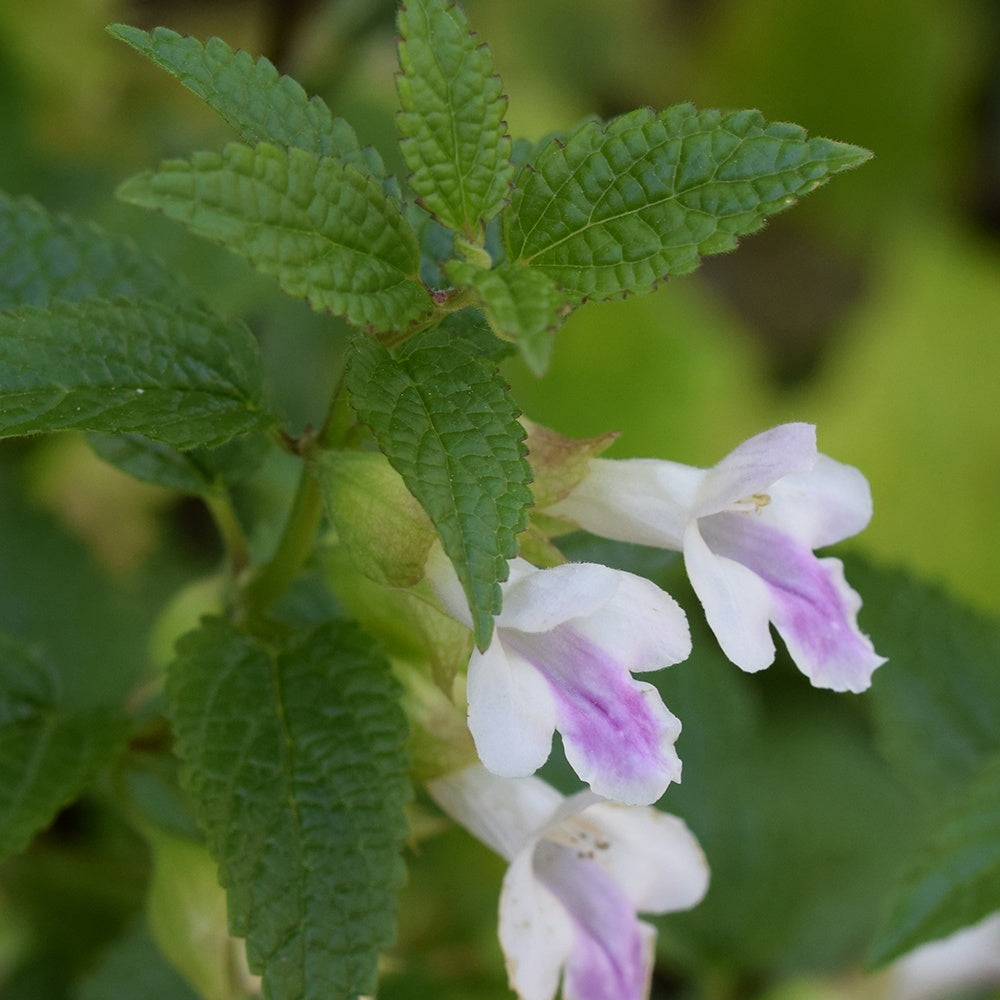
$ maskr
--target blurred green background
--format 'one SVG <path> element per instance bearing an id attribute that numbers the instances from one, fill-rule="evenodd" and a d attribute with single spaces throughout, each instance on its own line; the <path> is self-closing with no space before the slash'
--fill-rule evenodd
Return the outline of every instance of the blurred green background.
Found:
<path id="1" fill-rule="evenodd" d="M 865 550 L 939 580 L 984 609 L 1000 610 L 1000 568 L 995 520 L 1000 484 L 1000 7 L 992 0 L 840 0 L 508 0 L 500 4 L 468 0 L 471 22 L 491 45 L 510 100 L 508 119 L 513 135 L 536 139 L 593 113 L 608 116 L 640 105 L 758 106 L 769 119 L 795 121 L 818 134 L 870 147 L 876 159 L 809 198 L 731 254 L 709 260 L 696 275 L 669 283 L 653 296 L 581 310 L 564 326 L 549 377 L 539 383 L 514 363 L 508 374 L 528 415 L 575 435 L 621 430 L 614 455 L 653 455 L 708 465 L 749 434 L 790 417 L 818 423 L 821 450 L 862 467 L 874 486 L 877 514 L 864 540 Z M 213 35 L 274 59 L 395 161 L 393 4 L 384 0 L 278 3 L 36 0 L 0 6 L 0 185 L 123 232 L 180 266 L 219 308 L 248 315 L 274 365 L 276 392 L 296 424 L 316 419 L 343 336 L 336 323 L 284 300 L 267 280 L 149 213 L 115 203 L 112 190 L 131 172 L 230 139 L 227 129 L 184 88 L 102 33 L 105 24 L 119 19 L 148 28 L 160 23 L 203 38 Z"/>
<path id="2" fill-rule="evenodd" d="M 796 121 L 815 134 L 867 146 L 876 159 L 832 182 L 727 255 L 649 296 L 578 310 L 560 332 L 549 377 L 539 382 L 514 360 L 505 370 L 527 415 L 573 436 L 622 431 L 611 455 L 649 455 L 708 466 L 749 435 L 785 419 L 815 421 L 822 451 L 861 467 L 873 485 L 876 518 L 857 546 L 884 564 L 904 566 L 988 613 L 1000 610 L 1000 6 L 989 0 L 466 0 L 469 19 L 492 50 L 510 100 L 508 119 L 514 137 L 539 138 L 593 113 L 610 116 L 642 104 L 759 107 L 768 119 Z M 230 140 L 227 128 L 177 83 L 102 32 L 114 20 L 149 28 L 158 24 L 267 55 L 328 103 L 394 164 L 394 3 L 377 0 L 271 2 L 34 0 L 0 5 L 0 187 L 126 235 L 176 265 L 217 309 L 246 317 L 261 340 L 276 395 L 296 429 L 320 418 L 345 339 L 341 324 L 288 299 L 239 261 L 153 215 L 115 202 L 114 187 L 133 172 Z M 156 598 L 214 564 L 214 540 L 199 505 L 130 482 L 95 462 L 74 436 L 3 444 L 0 461 L 17 469 L 37 502 L 133 595 L 135 631 L 153 619 Z M 384 997 L 505 997 L 492 913 L 502 865 L 454 831 L 422 848 L 404 899 L 401 959 L 390 958 Z M 99 857 L 72 877 L 103 888 L 109 937 L 142 891 L 142 848 L 116 827 L 109 832 L 86 811 L 75 819 L 121 864 L 134 864 L 138 885 L 108 891 Z M 6 986 L 0 959 L 0 996 L 65 996 L 42 971 Z M 21 955 L 24 923 L 0 920 L 0 955 Z M 47 870 L 33 876 L 37 900 L 66 880 Z M 74 914 L 48 912 L 29 920 L 36 935 Z M 89 939 L 66 946 L 65 962 L 87 962 Z M 17 867 L 4 881 L 0 899 L 20 892 Z M 904 808 L 889 791 L 875 791 L 888 813 Z M 182 997 L 172 980 L 150 996 Z M 446 871 L 452 878 L 444 895 L 431 893 Z"/>

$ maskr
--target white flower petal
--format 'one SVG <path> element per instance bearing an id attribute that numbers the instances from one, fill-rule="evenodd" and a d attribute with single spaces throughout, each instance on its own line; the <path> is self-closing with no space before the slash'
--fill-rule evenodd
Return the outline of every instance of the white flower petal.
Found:
<path id="1" fill-rule="evenodd" d="M 564 996 L 576 1000 L 642 1000 L 647 995 L 651 968 L 648 936 L 641 928 L 634 909 L 621 889 L 589 855 L 543 838 L 536 846 L 534 853 L 534 871 L 539 880 L 562 904 L 572 921 L 573 943 L 565 968 Z"/>
<path id="2" fill-rule="evenodd" d="M 599 564 L 583 563 L 569 563 L 542 570 L 533 567 L 524 560 L 516 559 L 511 562 L 518 575 L 514 580 L 503 587 L 503 609 L 497 620 L 497 628 L 510 628 L 529 633 L 544 633 L 570 619 L 585 617 L 611 600 L 620 584 L 618 571 Z"/>
<path id="3" fill-rule="evenodd" d="M 572 521 L 593 534 L 622 541 L 680 550 L 683 531 L 705 472 L 697 468 L 672 462 L 649 459 L 627 459 L 623 460 L 591 459 L 587 475 L 567 497 L 546 509 L 554 515 Z"/>
<path id="4" fill-rule="evenodd" d="M 861 605 L 861 598 L 846 582 L 841 561 L 833 558 L 817 560 L 814 556 L 810 590 L 803 594 L 797 590 L 793 579 L 774 602 L 773 620 L 795 663 L 815 687 L 859 693 L 870 688 L 872 673 L 887 660 L 876 653 L 869 638 L 859 631 L 856 618 Z"/>
<path id="5" fill-rule="evenodd" d="M 708 865 L 698 842 L 682 819 L 654 808 L 628 808 L 613 802 L 593 803 L 562 827 L 580 843 L 590 843 L 595 859 L 624 891 L 634 908 L 639 912 L 662 913 L 688 909 L 696 905 L 705 895 L 709 881 Z"/>
<path id="6" fill-rule="evenodd" d="M 696 503 L 691 508 L 690 515 L 700 517 L 723 511 L 736 502 L 750 498 L 757 494 L 766 494 L 771 485 L 788 474 L 808 471 L 815 463 L 817 456 L 815 426 L 803 423 L 789 423 L 770 429 L 741 444 L 707 472 L 701 484 Z"/>
<path id="7" fill-rule="evenodd" d="M 442 809 L 464 826 L 482 842 L 509 861 L 549 822 L 552 815 L 562 807 L 565 800 L 561 794 L 541 779 L 534 777 L 515 779 L 499 777 L 477 763 L 427 782 L 428 791 Z"/>
<path id="8" fill-rule="evenodd" d="M 598 567 L 606 573 L 614 574 L 616 585 L 613 595 L 604 605 L 587 616 L 574 619 L 571 627 L 596 645 L 614 655 L 633 672 L 654 670 L 685 660 L 691 653 L 690 632 L 685 614 L 673 598 L 647 579 L 622 571 Z"/>
<path id="9" fill-rule="evenodd" d="M 701 520 L 705 540 L 721 563 L 736 559 L 769 593 L 770 616 L 800 670 L 818 687 L 859 692 L 870 686 L 872 672 L 885 660 L 875 653 L 869 640 L 859 630 L 855 620 L 862 601 L 844 580 L 842 565 L 837 559 L 817 559 L 808 546 L 751 515 L 725 513 Z"/>
<path id="10" fill-rule="evenodd" d="M 533 841 L 513 859 L 503 881 L 499 905 L 498 935 L 505 958 L 510 984 L 521 1000 L 552 1000 L 558 988 L 561 971 L 572 951 L 576 937 L 574 925 L 564 906 L 537 878 L 534 869 L 534 845 Z"/>
<path id="11" fill-rule="evenodd" d="M 814 467 L 808 472 L 791 474 L 774 483 L 769 489 L 770 503 L 760 510 L 761 519 L 789 534 L 812 549 L 830 545 L 857 534 L 866 527 L 872 516 L 872 499 L 868 481 L 859 470 L 820 454 Z"/>
<path id="12" fill-rule="evenodd" d="M 681 767 L 673 745 L 680 731 L 680 722 L 665 708 L 655 687 L 635 681 L 624 663 L 567 624 L 543 634 L 527 634 L 505 629 L 502 635 L 511 659 L 518 657 L 531 664 L 548 683 L 554 708 L 554 724 L 562 735 L 566 757 L 578 775 L 598 793 L 630 804 L 646 804 L 660 797 L 670 782 L 679 780 Z"/>
<path id="13" fill-rule="evenodd" d="M 698 522 L 691 522 L 685 536 L 684 557 L 689 579 L 704 609 L 708 623 L 727 657 L 741 669 L 751 672 L 763 669 L 773 662 L 775 650 L 769 627 L 771 600 L 769 587 L 753 572 L 737 562 L 714 553 L 699 533 Z"/>
<path id="14" fill-rule="evenodd" d="M 468 670 L 467 696 L 469 709 L 469 726 L 480 760 L 494 773 L 508 777 L 522 777 L 534 773 L 549 756 L 556 719 L 555 704 L 549 683 L 533 666 L 508 650 L 498 629 L 489 648 L 483 653 L 473 651 Z"/>

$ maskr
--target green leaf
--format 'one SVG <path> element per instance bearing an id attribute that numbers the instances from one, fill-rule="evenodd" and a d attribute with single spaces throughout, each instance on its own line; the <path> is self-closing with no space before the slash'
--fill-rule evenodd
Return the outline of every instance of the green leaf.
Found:
<path id="1" fill-rule="evenodd" d="M 262 434 L 232 440 L 219 448 L 181 451 L 138 434 L 91 434 L 86 438 L 96 454 L 110 464 L 141 480 L 181 492 L 204 496 L 217 492 L 221 483 L 235 483 L 249 475 L 260 465 L 267 448 L 267 440 Z"/>
<path id="2" fill-rule="evenodd" d="M 195 38 L 182 36 L 164 27 L 157 27 L 151 33 L 123 24 L 113 24 L 106 29 L 113 36 L 129 45 L 175 77 L 215 111 L 250 145 L 265 141 L 281 146 L 302 149 L 318 157 L 331 156 L 381 177 L 385 170 L 375 149 L 361 149 L 353 128 L 343 119 L 334 117 L 323 100 L 317 96 L 310 98 L 295 80 L 280 73 L 266 57 L 255 59 L 244 51 L 234 51 L 219 38 L 210 38 L 204 44 Z"/>
<path id="3" fill-rule="evenodd" d="M 902 572 L 879 570 L 850 557 L 845 560 L 848 578 L 864 597 L 863 628 L 871 634 L 877 648 L 890 661 L 875 674 L 868 700 L 873 713 L 881 748 L 902 779 L 933 801 L 968 779 L 1000 749 L 1000 624 L 961 605 L 939 588 L 920 583 Z"/>
<path id="4" fill-rule="evenodd" d="M 517 422 L 518 412 L 497 369 L 481 360 L 472 343 L 461 336 L 462 326 L 472 320 L 459 313 L 448 323 L 404 345 L 395 358 L 375 339 L 355 337 L 346 379 L 355 411 L 373 432 L 380 447 L 433 522 L 445 551 L 454 565 L 470 605 L 477 644 L 484 649 L 490 642 L 494 615 L 501 609 L 500 582 L 507 578 L 507 560 L 517 554 L 516 534 L 526 526 L 531 474 L 525 455 L 523 427 Z"/>
<path id="5" fill-rule="evenodd" d="M 313 308 L 343 315 L 359 326 L 385 330 L 401 329 L 431 311 L 431 300 L 418 278 L 419 254 L 416 239 L 397 202 L 371 177 L 333 158 L 318 158 L 299 149 L 284 150 L 264 143 L 252 148 L 233 143 L 221 153 L 198 152 L 191 161 L 166 161 L 157 172 L 138 175 L 125 182 L 117 193 L 126 201 L 160 210 L 198 234 L 224 244 L 263 273 L 274 276 L 287 294 L 308 299 Z"/>
<path id="6" fill-rule="evenodd" d="M 126 240 L 113 238 L 95 226 L 81 223 L 65 216 L 53 216 L 29 197 L 12 198 L 0 192 L 0 311 L 24 305 L 48 305 L 55 300 L 79 301 L 89 297 L 153 298 L 166 303 L 192 298 L 184 281 Z"/>
<path id="7" fill-rule="evenodd" d="M 882 964 L 928 941 L 935 940 L 977 922 L 1000 908 L 1000 759 L 1000 755 L 986 764 L 951 800 L 936 820 L 931 835 L 911 863 L 897 887 L 887 916 L 870 948 L 869 959 L 873 964 Z"/>
<path id="8" fill-rule="evenodd" d="M 102 955 L 96 967 L 90 970 L 72 996 L 72 1000 L 106 1000 L 110 997 L 142 996 L 143 1000 L 203 1000 L 167 962 L 157 947 L 145 923 L 136 920 L 117 942 Z"/>
<path id="9" fill-rule="evenodd" d="M 166 686 L 182 769 L 182 779 L 192 795 L 227 892 L 230 930 L 246 938 L 250 968 L 264 975 L 264 994 L 276 1000 L 345 1000 L 374 992 L 377 955 L 393 938 L 396 891 L 404 878 L 400 852 L 407 829 L 402 807 L 410 795 L 405 751 L 406 726 L 389 666 L 354 625 L 335 621 L 276 646 L 265 645 L 220 619 L 205 619 L 201 628 L 182 639 Z"/>
<path id="10" fill-rule="evenodd" d="M 664 277 L 688 273 L 697 267 L 701 256 L 733 250 L 738 237 L 759 230 L 768 216 L 783 210 L 826 181 L 832 173 L 862 164 L 872 154 L 860 148 L 820 138 L 809 139 L 798 125 L 765 122 L 758 111 L 697 111 L 689 104 L 665 110 L 637 109 L 603 124 L 589 122 L 564 139 L 546 144 L 534 164 L 520 170 L 505 231 L 509 258 L 540 269 L 575 297 L 601 299 L 652 290 Z"/>
<path id="11" fill-rule="evenodd" d="M 424 206 L 438 221 L 482 245 L 485 225 L 499 212 L 507 198 L 513 174 L 510 139 L 504 119 L 507 102 L 488 47 L 471 34 L 463 11 L 448 0 L 409 0 L 399 12 L 399 63 L 402 71 L 396 81 L 402 111 L 397 119 L 403 157 L 413 173 L 408 182 Z"/>
<path id="12" fill-rule="evenodd" d="M 77 305 L 57 301 L 50 310 L 27 307 L 0 316 L 0 437 L 75 428 L 116 433 L 140 432 L 156 440 L 182 448 L 217 445 L 233 437 L 270 426 L 275 417 L 265 408 L 255 340 L 242 322 L 223 320 L 196 306 L 167 307 L 151 301 L 86 299 Z"/>
<path id="13" fill-rule="evenodd" d="M 449 263 L 448 273 L 457 284 L 467 285 L 476 291 L 491 327 L 498 336 L 516 343 L 523 359 L 536 376 L 544 375 L 550 360 L 556 331 L 571 308 L 568 298 L 548 275 L 537 269 L 504 263 L 487 271 L 457 260 Z"/>
<path id="14" fill-rule="evenodd" d="M 103 766 L 108 764 L 123 746 L 129 727 L 122 711 L 103 706 L 78 707 L 65 700 L 57 672 L 14 640 L 0 634 L 0 858 L 23 849 L 34 834 L 48 825 L 60 809 L 76 799 Z"/>

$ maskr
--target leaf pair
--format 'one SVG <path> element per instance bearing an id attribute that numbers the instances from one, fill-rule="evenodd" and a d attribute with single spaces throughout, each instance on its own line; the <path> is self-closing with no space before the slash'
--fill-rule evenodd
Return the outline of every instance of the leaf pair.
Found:
<path id="1" fill-rule="evenodd" d="M 419 205 L 452 234 L 459 256 L 443 265 L 449 280 L 483 310 L 496 334 L 515 343 L 536 373 L 545 371 L 558 325 L 585 298 L 600 300 L 650 291 L 666 277 L 693 271 L 702 256 L 725 251 L 840 170 L 857 166 L 871 155 L 859 147 L 808 137 L 798 125 L 768 124 L 756 111 L 700 112 L 686 104 L 661 112 L 641 108 L 602 124 L 593 121 L 546 144 L 516 172 L 505 117 L 507 102 L 488 47 L 478 42 L 460 9 L 446 0 L 409 0 L 399 14 L 398 126 L 411 189 Z M 159 28 L 151 35 L 117 25 L 111 31 L 172 73 L 220 113 L 253 148 L 230 146 L 221 155 L 199 154 L 190 162 L 174 161 L 125 183 L 120 192 L 125 199 L 162 210 L 207 237 L 220 241 L 278 280 L 284 290 L 373 331 L 406 331 L 424 323 L 435 306 L 418 276 L 422 270 L 416 238 L 402 208 L 383 181 L 380 160 L 360 149 L 353 131 L 264 60 L 255 61 L 214 39 L 204 46 Z M 495 247 L 487 238 L 487 225 L 499 215 L 504 237 Z"/>

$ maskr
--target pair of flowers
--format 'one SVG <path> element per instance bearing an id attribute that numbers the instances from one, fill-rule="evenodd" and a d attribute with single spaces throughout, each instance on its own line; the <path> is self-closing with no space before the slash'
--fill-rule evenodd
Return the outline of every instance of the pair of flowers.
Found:
<path id="1" fill-rule="evenodd" d="M 431 792 L 448 812 L 511 861 L 501 900 L 501 936 L 512 984 L 524 1000 L 550 1000 L 564 966 L 564 995 L 569 999 L 642 998 L 651 963 L 652 929 L 636 920 L 635 911 L 663 912 L 693 906 L 707 888 L 708 871 L 696 842 L 680 820 L 648 808 L 682 772 L 674 744 L 681 727 L 653 686 L 631 675 L 682 661 L 692 650 L 686 617 L 675 601 L 648 580 L 596 564 L 567 564 L 544 570 L 514 559 L 490 648 L 472 654 L 468 675 L 469 726 L 482 764 L 432 782 Z M 873 671 L 884 661 L 856 625 L 860 597 L 846 584 L 840 560 L 816 557 L 812 551 L 863 530 L 873 511 L 868 483 L 860 472 L 818 453 L 813 426 L 794 422 L 749 439 L 709 470 L 664 461 L 591 459 L 582 482 L 544 511 L 604 537 L 682 551 L 689 578 L 724 653 L 744 671 L 761 670 L 776 655 L 769 625 L 774 624 L 795 662 L 815 686 L 858 692 L 868 688 Z M 549 756 L 554 728 L 561 733 L 567 760 L 592 791 L 567 800 L 532 775 Z M 469 624 L 464 598 L 446 564 L 431 563 L 427 572 L 449 614 Z"/>

